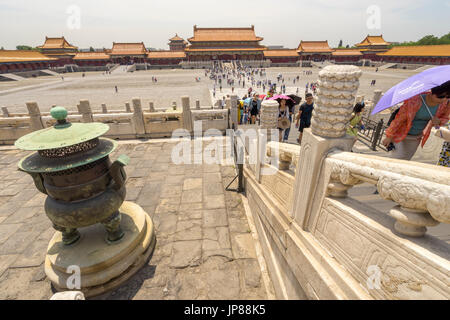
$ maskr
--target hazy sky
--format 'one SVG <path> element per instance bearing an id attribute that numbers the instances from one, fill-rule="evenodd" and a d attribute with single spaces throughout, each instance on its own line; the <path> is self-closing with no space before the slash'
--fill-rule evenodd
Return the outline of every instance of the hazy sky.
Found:
<path id="1" fill-rule="evenodd" d="M 50 37 L 65 36 L 69 42 L 81 48 L 92 46 L 96 48 L 110 48 L 113 42 L 144 42 L 147 47 L 167 49 L 168 40 L 176 33 L 186 39 L 193 36 L 193 24 L 202 27 L 248 27 L 253 24 L 257 35 L 264 38 L 262 45 L 283 45 L 290 48 L 298 47 L 300 40 L 328 40 L 331 46 L 336 46 L 341 38 L 344 45 L 358 43 L 368 34 L 383 34 L 386 41 L 405 41 L 416 40 L 428 34 L 442 36 L 450 31 L 450 0 L 308 0 L 177 0 L 51 0 L 0 0 L 0 45 L 7 49 L 14 49 L 17 44 L 36 46 L 43 44 L 46 35 Z M 379 27 L 375 15 L 367 13 L 368 8 L 374 4 L 380 11 Z M 69 28 L 68 23 L 77 27 L 76 11 L 69 11 L 74 6 L 80 10 L 80 29 Z M 371 29 L 366 25 L 369 18 Z"/>

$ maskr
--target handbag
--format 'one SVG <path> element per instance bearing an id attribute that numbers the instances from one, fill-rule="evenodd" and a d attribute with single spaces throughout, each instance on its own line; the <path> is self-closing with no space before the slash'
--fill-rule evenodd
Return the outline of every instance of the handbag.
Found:
<path id="1" fill-rule="evenodd" d="M 444 127 L 440 127 L 438 130 L 436 130 L 435 136 L 439 137 L 443 139 L 448 142 L 450 141 L 450 130 Z"/>
<path id="2" fill-rule="evenodd" d="M 278 128 L 283 129 L 283 130 L 289 128 L 290 126 L 290 122 L 288 118 L 283 118 L 278 120 Z"/>

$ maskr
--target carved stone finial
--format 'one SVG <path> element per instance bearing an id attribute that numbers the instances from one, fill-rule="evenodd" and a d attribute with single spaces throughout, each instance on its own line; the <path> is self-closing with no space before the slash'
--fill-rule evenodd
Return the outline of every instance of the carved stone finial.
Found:
<path id="1" fill-rule="evenodd" d="M 261 103 L 260 128 L 263 129 L 276 129 L 278 124 L 278 111 L 279 103 L 275 100 L 266 100 Z"/>
<path id="2" fill-rule="evenodd" d="M 318 94 L 318 98 L 316 102 L 311 125 L 311 129 L 314 134 L 324 137 L 330 137 L 334 138 L 343 137 L 346 132 L 346 128 L 352 112 L 355 99 L 355 95 L 359 87 L 359 79 L 362 74 L 361 70 L 355 66 L 334 66 L 326 66 L 319 74 L 319 79 L 318 83 L 319 87 Z"/>

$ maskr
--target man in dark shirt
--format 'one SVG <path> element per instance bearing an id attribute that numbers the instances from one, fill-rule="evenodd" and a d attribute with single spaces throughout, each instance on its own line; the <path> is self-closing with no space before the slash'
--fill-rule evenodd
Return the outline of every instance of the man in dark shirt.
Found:
<path id="1" fill-rule="evenodd" d="M 298 117 L 296 123 L 296 127 L 298 127 L 300 132 L 299 137 L 297 140 L 298 143 L 301 144 L 302 137 L 304 128 L 309 128 L 311 124 L 311 122 L 312 112 L 314 108 L 313 96 L 311 93 L 307 93 L 305 97 L 306 97 L 306 102 L 301 105 L 299 109 L 299 113 L 297 117 Z"/>

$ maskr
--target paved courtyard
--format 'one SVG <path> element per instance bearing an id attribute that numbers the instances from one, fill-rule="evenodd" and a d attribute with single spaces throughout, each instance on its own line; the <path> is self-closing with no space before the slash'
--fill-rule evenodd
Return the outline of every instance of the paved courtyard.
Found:
<path id="1" fill-rule="evenodd" d="M 153 255 L 145 266 L 122 286 L 113 291 L 97 297 L 97 299 L 267 299 L 270 295 L 270 284 L 258 261 L 259 254 L 245 212 L 241 195 L 224 189 L 236 174 L 233 166 L 221 165 L 174 165 L 170 159 L 174 142 L 160 140 L 149 143 L 122 142 L 110 158 L 114 159 L 121 154 L 127 154 L 132 158 L 127 168 L 127 199 L 141 205 L 152 218 L 155 225 L 157 243 Z M 27 174 L 17 171 L 17 162 L 28 153 L 7 147 L 1 147 L 0 155 L 0 299 L 49 299 L 53 293 L 50 284 L 44 273 L 43 264 L 48 243 L 54 232 L 43 208 L 45 196 L 37 191 L 31 179 Z"/>
<path id="2" fill-rule="evenodd" d="M 125 109 L 125 102 L 131 102 L 132 97 L 141 97 L 145 111 L 149 102 L 153 102 L 156 109 L 167 109 L 175 100 L 179 106 L 181 102 L 181 96 L 185 95 L 190 96 L 192 105 L 199 99 L 202 106 L 210 106 L 212 102 L 210 91 L 215 83 L 204 75 L 204 70 L 189 70 L 175 69 L 173 70 L 157 70 L 139 71 L 131 73 L 114 73 L 110 75 L 105 75 L 101 72 L 86 72 L 86 76 L 82 78 L 82 73 L 72 73 L 64 74 L 64 82 L 61 78 L 48 76 L 17 81 L 0 81 L 0 106 L 7 106 L 10 112 L 27 112 L 25 103 L 29 101 L 37 101 L 42 111 L 48 111 L 54 105 L 60 105 L 75 111 L 77 105 L 81 99 L 89 99 L 93 110 L 101 111 L 101 104 L 105 103 L 109 109 Z M 357 95 L 364 95 L 368 99 L 372 98 L 374 89 L 379 89 L 385 92 L 390 87 L 416 73 L 416 71 L 391 69 L 375 72 L 375 68 L 363 67 L 363 74 L 360 80 L 360 88 Z M 268 79 L 275 81 L 278 74 L 283 74 L 288 93 L 295 93 L 299 88 L 299 94 L 303 96 L 306 83 L 316 82 L 320 68 L 283 68 L 268 68 L 266 76 L 257 79 Z M 223 83 L 223 91 L 220 92 L 218 84 L 216 98 L 220 98 L 231 93 L 231 88 Z M 245 87 L 235 85 L 235 92 L 240 98 L 244 95 L 249 87 L 248 80 Z M 293 84 L 293 78 L 300 75 L 300 81 Z M 372 79 L 377 79 L 376 86 L 369 86 Z M 312 75 L 303 75 L 303 71 L 312 71 Z M 157 77 L 158 83 L 152 83 L 152 76 Z M 262 88 L 253 88 L 258 92 L 262 93 Z M 195 77 L 200 77 L 200 82 L 195 81 Z M 118 93 L 113 89 L 118 86 Z"/>

